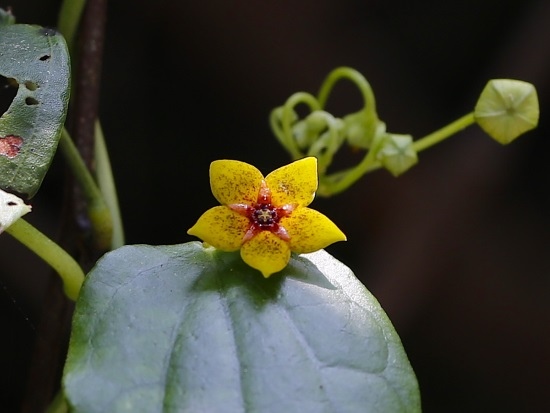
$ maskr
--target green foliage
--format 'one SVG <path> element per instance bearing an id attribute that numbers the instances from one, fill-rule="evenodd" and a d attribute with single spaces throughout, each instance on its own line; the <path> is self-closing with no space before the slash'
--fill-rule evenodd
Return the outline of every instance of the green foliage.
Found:
<path id="1" fill-rule="evenodd" d="M 238 253 L 225 253 L 193 243 L 171 246 L 127 246 L 109 253 L 99 261 L 84 283 L 73 319 L 73 332 L 64 377 L 66 395 L 75 412 L 241 412 L 246 411 L 263 412 L 420 412 L 420 403 L 417 382 L 397 334 L 377 301 L 354 276 L 351 270 L 324 251 L 293 257 L 289 266 L 279 274 L 266 280 L 241 261 Z"/>
<path id="2" fill-rule="evenodd" d="M 4 147 L 12 149 L 8 155 L 4 149 L 0 158 L 0 188 L 30 198 L 37 192 L 54 156 L 66 116 L 69 97 L 70 71 L 69 57 L 64 39 L 61 35 L 53 30 L 31 25 L 15 24 L 11 25 L 0 25 L 0 75 L 4 76 L 13 87 L 17 87 L 17 93 L 10 107 L 0 118 L 0 143 L 4 138 Z"/>
<path id="3" fill-rule="evenodd" d="M 267 279 L 243 262 L 238 253 L 224 253 L 196 242 L 170 246 L 123 246 L 102 257 L 85 280 L 79 264 L 67 252 L 23 220 L 19 218 L 6 230 L 55 268 L 63 280 L 67 296 L 77 300 L 70 345 L 63 377 L 64 391 L 73 412 L 263 412 L 420 412 L 420 396 L 417 382 L 399 338 L 383 309 L 350 270 L 324 251 L 292 257 L 287 268 Z M 344 191 L 366 173 L 384 166 L 396 177 L 415 165 L 418 153 L 476 122 L 495 139 L 505 144 L 538 124 L 539 110 L 534 86 L 504 79 L 495 82 L 483 92 L 474 111 L 419 140 L 387 132 L 385 123 L 378 118 L 373 91 L 365 78 L 353 69 L 342 67 L 330 72 L 316 96 L 299 91 L 271 113 L 271 126 L 276 137 L 295 160 L 309 155 L 318 159 L 320 178 L 318 194 L 328 196 Z M 100 129 L 96 124 L 98 178 L 92 175 L 63 126 L 69 105 L 70 61 L 65 40 L 58 32 L 36 26 L 17 24 L 11 13 L 0 9 L 0 73 L 18 93 L 0 120 L 0 188 L 30 198 L 36 194 L 53 158 L 60 138 L 62 151 L 84 194 L 88 218 L 101 253 L 123 243 L 115 192 Z M 364 107 L 339 119 L 324 110 L 331 91 L 340 78 L 352 81 L 362 93 Z M 84 3 L 80 0 L 63 3 L 60 26 L 72 45 Z M 344 144 L 365 152 L 362 162 L 350 169 L 327 174 L 334 157 Z M 304 103 L 311 112 L 301 120 L 294 107 Z M 2 197 L 9 206 L 14 206 L 12 197 Z"/>

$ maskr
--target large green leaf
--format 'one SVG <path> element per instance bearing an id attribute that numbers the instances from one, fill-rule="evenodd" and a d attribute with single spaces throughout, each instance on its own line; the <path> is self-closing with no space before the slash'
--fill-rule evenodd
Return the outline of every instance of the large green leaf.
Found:
<path id="1" fill-rule="evenodd" d="M 75 310 L 70 348 L 64 374 L 64 390 L 74 412 L 179 412 L 207 413 L 214 412 L 306 413 L 339 412 L 420 412 L 420 398 L 416 379 L 397 334 L 376 300 L 354 276 L 348 268 L 324 251 L 293 257 L 288 267 L 280 273 L 266 279 L 242 262 L 238 253 L 224 253 L 193 242 L 175 246 L 126 246 L 107 254 L 90 273 L 84 285 Z"/>
<path id="2" fill-rule="evenodd" d="M 17 92 L 9 108 L 0 118 L 0 188 L 9 192 L 14 192 L 28 198 L 32 197 L 38 190 L 54 156 L 67 111 L 70 76 L 69 57 L 65 42 L 62 36 L 54 30 L 31 25 L 16 24 L 0 26 L 0 75 L 8 79 L 8 83 L 17 88 Z"/>

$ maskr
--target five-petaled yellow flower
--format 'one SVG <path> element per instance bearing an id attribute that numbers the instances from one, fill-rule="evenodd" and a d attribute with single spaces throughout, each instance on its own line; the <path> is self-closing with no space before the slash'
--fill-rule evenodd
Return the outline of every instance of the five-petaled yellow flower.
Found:
<path id="1" fill-rule="evenodd" d="M 240 250 L 242 259 L 250 266 L 260 271 L 266 278 L 284 268 L 289 262 L 291 251 L 297 253 L 309 253 L 323 248 L 335 242 L 346 240 L 345 234 L 326 216 L 307 207 L 313 200 L 318 186 L 317 169 L 317 160 L 313 157 L 307 157 L 277 169 L 264 177 L 258 169 L 246 163 L 233 160 L 220 160 L 212 162 L 210 169 L 210 182 L 213 195 L 223 205 L 211 208 L 202 215 L 194 226 L 188 230 L 188 234 L 196 236 L 216 248 L 227 252 Z"/>

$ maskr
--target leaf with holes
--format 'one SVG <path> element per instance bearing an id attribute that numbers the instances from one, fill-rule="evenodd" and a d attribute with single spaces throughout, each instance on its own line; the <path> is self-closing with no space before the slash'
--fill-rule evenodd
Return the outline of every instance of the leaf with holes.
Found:
<path id="1" fill-rule="evenodd" d="M 53 30 L 31 25 L 13 24 L 0 27 L 0 78 L 5 85 L 0 92 L 0 97 L 15 89 L 15 96 L 0 118 L 0 188 L 30 199 L 38 190 L 54 156 L 66 115 L 69 96 L 70 72 L 69 56 L 63 36 Z"/>
<path id="2" fill-rule="evenodd" d="M 126 246 L 105 255 L 87 277 L 76 306 L 69 352 L 63 379 L 65 393 L 74 413 L 116 412 L 260 412 L 264 413 L 377 412 L 420 412 L 420 400 L 417 382 L 399 338 L 382 308 L 348 268 L 324 251 L 293 257 L 285 269 L 267 279 L 243 262 L 238 253 L 226 253 L 191 242 L 186 244 L 169 246 Z"/>

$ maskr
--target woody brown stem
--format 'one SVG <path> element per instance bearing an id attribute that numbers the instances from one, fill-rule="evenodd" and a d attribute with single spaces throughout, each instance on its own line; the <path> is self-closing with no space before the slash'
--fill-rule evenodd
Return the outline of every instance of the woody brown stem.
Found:
<path id="1" fill-rule="evenodd" d="M 100 80 L 106 18 L 107 0 L 88 0 L 82 18 L 77 36 L 78 50 L 72 60 L 77 62 L 71 103 L 69 111 L 68 124 L 76 145 L 88 168 L 93 169 L 94 128 L 99 106 Z M 22 408 L 22 413 L 31 413 L 45 411 L 60 386 L 60 378 L 65 359 L 70 329 L 70 318 L 72 314 L 72 305 L 62 293 L 57 274 L 51 273 L 52 281 L 43 303 L 43 315 L 38 327 L 37 336 L 26 388 L 25 404 Z M 82 241 L 86 239 L 87 224 L 88 220 L 85 200 L 77 186 L 70 178 L 67 183 L 71 186 L 67 192 L 64 209 L 64 215 L 59 244 L 78 257 L 78 260 L 86 272 L 102 252 L 95 250 L 92 243 Z M 79 226 L 75 225 L 71 210 L 75 212 Z M 77 245 L 81 246 L 80 251 L 74 251 Z"/>

